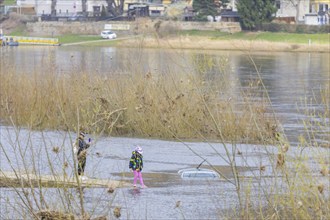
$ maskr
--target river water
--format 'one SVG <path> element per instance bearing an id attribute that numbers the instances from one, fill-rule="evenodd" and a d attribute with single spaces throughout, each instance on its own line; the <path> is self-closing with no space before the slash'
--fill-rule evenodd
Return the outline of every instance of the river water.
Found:
<path id="1" fill-rule="evenodd" d="M 171 50 L 94 47 L 20 47 L 7 47 L 1 49 L 1 71 L 6 71 L 6 68 L 14 68 L 17 73 L 22 73 L 47 70 L 48 66 L 41 66 L 40 63 L 49 62 L 58 74 L 69 74 L 72 69 L 108 75 L 131 71 L 149 72 L 163 74 L 170 72 L 190 73 L 196 71 L 196 59 L 226 60 L 233 78 L 238 79 L 240 83 L 237 87 L 247 87 L 250 81 L 259 79 L 255 65 L 268 91 L 273 108 L 293 146 L 288 153 L 293 157 L 298 154 L 308 155 L 311 172 L 318 173 L 319 164 L 316 159 L 322 155 L 329 165 L 330 150 L 322 148 L 301 150 L 297 145 L 297 137 L 304 133 L 305 127 L 301 120 L 309 117 L 304 110 L 315 109 L 321 112 L 325 107 L 317 103 L 320 98 L 320 89 L 329 86 L 330 74 L 329 53 L 251 53 L 219 51 Z M 132 181 L 132 174 L 128 172 L 128 162 L 131 152 L 137 144 L 143 146 L 145 165 L 143 172 L 147 189 L 137 189 L 127 188 L 117 189 L 114 194 L 107 193 L 107 189 L 85 189 L 84 197 L 86 209 L 95 215 L 104 215 L 113 218 L 113 210 L 117 205 L 122 208 L 122 219 L 221 219 L 238 205 L 234 184 L 230 183 L 233 177 L 226 161 L 226 152 L 223 145 L 218 143 L 184 143 L 158 140 L 104 137 L 90 137 L 95 141 L 89 153 L 86 170 L 87 175 L 91 178 L 118 179 Z M 59 131 L 34 132 L 23 129 L 16 130 L 12 127 L 0 126 L 1 155 L 1 170 L 9 171 L 22 169 L 24 164 L 31 169 L 35 167 L 41 174 L 63 173 L 63 161 L 73 164 L 70 147 L 75 135 Z M 251 192 L 256 201 L 266 196 L 258 190 L 261 183 L 255 180 L 264 176 L 262 186 L 270 186 L 267 178 L 275 174 L 273 157 L 277 152 L 277 148 L 271 146 L 239 145 L 227 145 L 230 153 L 239 150 L 243 153 L 236 158 L 242 176 L 252 179 L 248 184 L 256 184 L 256 190 Z M 207 163 L 222 171 L 228 179 L 212 180 L 184 180 L 177 174 L 178 170 L 197 166 L 203 159 L 207 158 Z M 19 201 L 14 190 L 1 188 L 1 219 L 19 218 L 17 211 Z M 50 195 L 52 207 L 62 207 L 56 202 L 60 201 L 55 189 L 45 189 L 45 194 Z M 217 74 L 221 71 L 216 68 L 209 68 L 207 74 Z M 53 171 L 50 166 L 47 158 L 48 154 L 52 155 Z M 50 150 L 57 145 L 61 153 L 56 154 Z M 72 177 L 72 166 L 69 165 L 65 172 Z M 261 174 L 259 168 L 261 164 L 266 167 L 265 172 Z M 307 100 L 314 99 L 314 103 L 302 104 Z M 323 135 L 330 135 L 328 125 Z M 325 184 L 329 187 L 329 179 L 324 179 Z M 35 163 L 28 159 L 34 155 Z M 251 57 L 255 64 L 251 63 Z M 73 198 L 76 192 L 72 192 Z"/>

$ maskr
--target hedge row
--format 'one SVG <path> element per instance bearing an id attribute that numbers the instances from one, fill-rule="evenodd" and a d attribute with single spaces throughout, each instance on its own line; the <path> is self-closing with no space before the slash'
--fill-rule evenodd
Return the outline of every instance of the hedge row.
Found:
<path id="1" fill-rule="evenodd" d="M 261 31 L 278 32 L 298 33 L 304 33 L 308 34 L 319 33 L 330 33 L 330 25 L 312 25 L 298 24 L 294 24 L 274 23 L 264 23 L 260 28 Z"/>

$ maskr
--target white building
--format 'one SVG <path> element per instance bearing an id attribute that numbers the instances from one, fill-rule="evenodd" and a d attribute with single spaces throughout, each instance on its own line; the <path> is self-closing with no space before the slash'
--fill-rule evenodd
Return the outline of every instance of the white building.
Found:
<path id="1" fill-rule="evenodd" d="M 283 17 L 292 17 L 295 19 L 296 23 L 303 23 L 305 19 L 305 14 L 308 14 L 310 10 L 309 11 L 310 5 L 310 0 L 277 0 L 276 3 L 278 10 L 276 14 L 276 17 L 282 18 Z"/>
<path id="2" fill-rule="evenodd" d="M 46 15 L 51 14 L 51 6 L 52 0 L 17 0 L 17 8 L 33 8 L 37 16 Z M 61 15 L 66 16 L 75 14 L 82 11 L 82 0 L 57 0 L 55 8 L 56 10 L 56 15 L 61 16 Z M 147 3 L 149 6 L 149 10 L 150 16 L 162 16 L 167 8 L 160 4 L 152 4 L 145 0 L 125 0 L 124 5 L 124 12 L 127 12 L 128 8 L 128 4 L 137 2 L 142 3 Z M 86 0 L 87 11 L 91 16 L 97 7 L 102 11 L 102 7 L 107 8 L 107 2 L 104 0 Z M 117 0 L 118 2 L 121 0 Z"/>
<path id="3" fill-rule="evenodd" d="M 51 5 L 52 1 L 50 0 L 17 0 L 17 6 L 20 7 L 33 7 L 35 11 L 38 16 L 45 14 L 51 14 Z M 63 14 L 68 14 L 68 15 L 77 13 L 82 11 L 82 1 L 80 0 L 57 0 L 56 5 L 56 14 L 60 15 Z M 91 13 L 94 11 L 93 7 L 95 6 L 106 7 L 107 5 L 106 1 L 102 0 L 87 0 L 86 7 L 87 5 L 87 11 Z"/>
<path id="4" fill-rule="evenodd" d="M 237 11 L 236 2 L 238 0 L 229 0 L 229 3 L 227 4 L 227 8 L 232 10 L 233 11 Z"/>
<path id="5" fill-rule="evenodd" d="M 276 6 L 278 10 L 276 13 L 277 18 L 289 21 L 293 21 L 297 23 L 314 24 L 322 25 L 323 24 L 329 24 L 329 18 L 330 0 L 276 0 Z M 233 11 L 237 11 L 236 4 L 238 0 L 230 0 L 228 7 L 232 9 Z M 315 14 L 317 14 L 317 22 L 315 19 Z"/>
<path id="6" fill-rule="evenodd" d="M 316 13 L 312 13 L 310 14 L 306 14 L 305 17 L 305 24 L 308 25 L 318 25 L 319 23 L 318 15 Z"/>

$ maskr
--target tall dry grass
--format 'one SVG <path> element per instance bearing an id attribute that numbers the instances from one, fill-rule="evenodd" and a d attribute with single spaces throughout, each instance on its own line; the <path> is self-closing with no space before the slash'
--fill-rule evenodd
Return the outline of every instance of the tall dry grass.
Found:
<path id="1" fill-rule="evenodd" d="M 74 67 L 71 74 L 61 74 L 47 62 L 41 66 L 50 66 L 45 73 L 37 70 L 23 74 L 17 74 L 14 68 L 7 63 L 3 63 L 0 74 L 1 80 L 1 119 L 3 123 L 8 124 L 12 122 L 16 125 L 28 127 L 34 129 L 56 129 L 76 131 L 78 114 L 81 128 L 90 132 L 114 135 L 127 136 L 161 138 L 173 138 L 172 134 L 168 132 L 168 128 L 179 137 L 185 139 L 197 139 L 202 135 L 207 138 L 215 140 L 219 138 L 219 128 L 224 139 L 228 141 L 247 142 L 272 142 L 275 133 L 276 119 L 267 113 L 268 102 L 264 100 L 252 101 L 254 97 L 242 91 L 232 91 L 230 73 L 226 71 L 227 65 L 225 60 L 217 63 L 210 57 L 195 57 L 196 72 L 188 74 L 168 72 L 164 74 L 137 71 L 129 73 L 111 74 L 107 76 L 96 73 L 89 73 Z M 207 73 L 213 68 L 221 68 L 223 75 L 211 75 Z M 259 85 L 251 83 L 250 89 L 258 89 Z M 214 118 L 208 117 L 211 112 Z M 213 120 L 215 120 L 218 127 L 214 125 Z"/>

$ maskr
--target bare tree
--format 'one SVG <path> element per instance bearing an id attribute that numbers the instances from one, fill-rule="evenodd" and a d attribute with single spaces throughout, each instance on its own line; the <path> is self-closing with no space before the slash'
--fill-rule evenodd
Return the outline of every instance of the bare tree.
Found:
<path id="1" fill-rule="evenodd" d="M 82 4 L 82 13 L 85 15 L 87 15 L 87 0 L 81 0 Z"/>
<path id="2" fill-rule="evenodd" d="M 290 4 L 295 8 L 296 13 L 295 17 L 295 21 L 298 22 L 299 20 L 300 14 L 300 10 L 302 6 L 303 3 L 304 5 L 304 0 L 283 0 L 281 1 L 287 5 L 291 5 Z"/>
<path id="3" fill-rule="evenodd" d="M 51 16 L 56 16 L 56 8 L 57 0 L 51 0 Z"/>
<path id="4" fill-rule="evenodd" d="M 123 14 L 124 0 L 106 0 L 107 4 L 107 10 L 109 14 L 115 17 L 119 16 Z"/>

